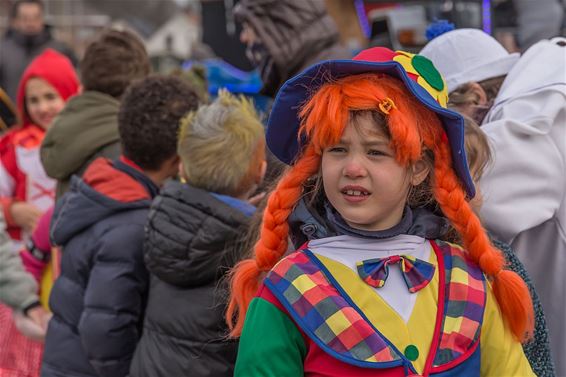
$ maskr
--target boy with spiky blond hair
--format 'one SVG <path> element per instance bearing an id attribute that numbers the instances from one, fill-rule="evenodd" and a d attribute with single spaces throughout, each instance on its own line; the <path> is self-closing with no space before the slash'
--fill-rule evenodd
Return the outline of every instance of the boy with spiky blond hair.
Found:
<path id="1" fill-rule="evenodd" d="M 192 185 L 208 191 L 241 199 L 247 199 L 249 195 L 261 181 L 265 167 L 265 145 L 264 130 L 252 103 L 244 97 L 236 97 L 225 91 L 221 91 L 216 101 L 209 105 L 203 106 L 197 112 L 193 112 L 183 119 L 180 131 L 178 147 L 178 153 L 182 161 L 181 175 Z"/>
<path id="2" fill-rule="evenodd" d="M 181 176 L 185 182 L 168 182 L 153 204 L 146 229 L 144 248 L 146 265 L 152 276 L 143 333 L 135 354 L 130 371 L 131 377 L 152 376 L 232 376 L 237 350 L 237 342 L 226 340 L 227 330 L 224 317 L 226 295 L 223 285 L 218 284 L 226 272 L 238 260 L 237 254 L 241 247 L 239 240 L 247 231 L 249 220 L 255 209 L 247 200 L 261 182 L 266 170 L 264 129 L 251 102 L 241 97 L 236 97 L 226 92 L 221 92 L 213 103 L 203 106 L 183 118 L 178 139 L 178 153 L 182 161 Z"/>

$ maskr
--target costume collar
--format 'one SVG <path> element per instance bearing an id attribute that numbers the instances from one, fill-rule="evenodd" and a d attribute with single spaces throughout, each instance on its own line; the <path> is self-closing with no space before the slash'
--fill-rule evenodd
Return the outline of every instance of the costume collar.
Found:
<path id="1" fill-rule="evenodd" d="M 306 241 L 341 235 L 349 235 L 357 237 L 373 239 L 382 239 L 391 238 L 402 234 L 413 235 L 428 239 L 440 239 L 449 229 L 448 220 L 435 214 L 430 210 L 423 208 L 412 209 L 407 206 L 404 211 L 401 221 L 392 228 L 380 231 L 367 231 L 351 228 L 335 209 L 327 202 L 318 210 L 301 199 L 297 204 L 290 216 L 289 221 L 293 243 L 297 246 L 302 244 Z"/>

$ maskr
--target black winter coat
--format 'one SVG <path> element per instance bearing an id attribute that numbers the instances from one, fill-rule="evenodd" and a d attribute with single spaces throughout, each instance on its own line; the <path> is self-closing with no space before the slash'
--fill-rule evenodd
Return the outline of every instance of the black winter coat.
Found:
<path id="1" fill-rule="evenodd" d="M 140 336 L 147 294 L 149 277 L 143 261 L 143 246 L 144 228 L 152 198 L 157 192 L 157 187 L 141 172 L 121 162 L 112 163 L 102 158 L 93 162 L 87 170 L 82 180 L 74 176 L 70 190 L 57 204 L 51 223 L 51 239 L 62 247 L 61 274 L 53 286 L 49 303 L 53 313 L 47 332 L 41 377 L 123 377 L 127 375 L 131 359 Z"/>
<path id="2" fill-rule="evenodd" d="M 239 241 L 246 231 L 248 219 L 244 214 L 221 201 L 205 191 L 177 182 L 169 182 L 151 206 L 144 247 L 146 265 L 151 274 L 150 289 L 142 338 L 136 350 L 130 372 L 131 377 L 232 376 L 237 352 L 237 341 L 226 339 L 227 329 L 224 316 L 227 294 L 223 274 L 238 260 Z"/>

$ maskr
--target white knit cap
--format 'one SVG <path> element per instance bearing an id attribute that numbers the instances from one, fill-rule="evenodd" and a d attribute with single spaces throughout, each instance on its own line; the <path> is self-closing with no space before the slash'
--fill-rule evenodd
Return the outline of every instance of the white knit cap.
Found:
<path id="1" fill-rule="evenodd" d="M 449 93 L 466 82 L 477 82 L 507 74 L 518 60 L 520 56 L 518 52 L 510 54 L 496 39 L 478 29 L 457 29 L 438 36 L 428 43 L 419 54 L 430 59 L 446 81 Z"/>

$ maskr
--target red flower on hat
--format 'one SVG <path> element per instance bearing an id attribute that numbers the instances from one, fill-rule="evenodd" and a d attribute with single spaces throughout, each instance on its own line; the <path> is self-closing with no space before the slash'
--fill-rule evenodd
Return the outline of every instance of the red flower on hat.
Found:
<path id="1" fill-rule="evenodd" d="M 444 80 L 431 61 L 423 56 L 401 51 L 396 51 L 393 60 L 402 65 L 410 78 L 416 82 L 428 92 L 442 107 L 446 108 L 447 106 L 448 97 L 447 86 Z"/>

